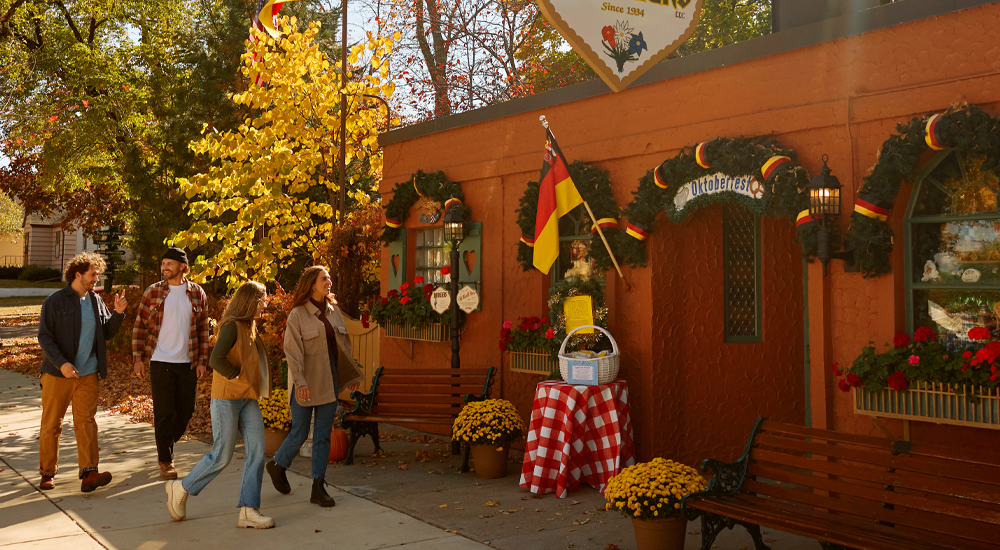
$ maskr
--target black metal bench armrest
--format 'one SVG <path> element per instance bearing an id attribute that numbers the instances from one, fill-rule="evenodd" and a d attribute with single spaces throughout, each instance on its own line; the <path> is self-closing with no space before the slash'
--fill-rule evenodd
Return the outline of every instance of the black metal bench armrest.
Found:
<path id="1" fill-rule="evenodd" d="M 384 367 L 380 366 L 374 375 L 371 388 L 367 394 L 357 390 L 352 391 L 350 395 L 355 401 L 355 405 L 352 411 L 342 413 L 340 420 L 342 426 L 347 415 L 351 415 L 366 416 L 370 415 L 374 406 L 377 393 L 378 384 Z"/>
<path id="2" fill-rule="evenodd" d="M 746 478 L 750 461 L 750 453 L 757 433 L 761 424 L 766 418 L 760 417 L 756 422 L 750 434 L 743 454 L 736 462 L 726 463 L 713 459 L 706 459 L 701 462 L 700 469 L 704 472 L 710 469 L 713 474 L 705 491 L 692 493 L 682 498 L 681 505 L 682 514 L 689 520 L 694 520 L 700 515 L 699 511 L 687 506 L 688 498 L 701 498 L 721 496 L 733 496 L 738 493 Z"/>
<path id="3" fill-rule="evenodd" d="M 463 397 L 466 403 L 483 401 L 489 398 L 492 386 L 494 381 L 493 376 L 496 372 L 496 368 L 491 367 L 488 369 L 483 392 L 479 395 L 467 394 Z"/>

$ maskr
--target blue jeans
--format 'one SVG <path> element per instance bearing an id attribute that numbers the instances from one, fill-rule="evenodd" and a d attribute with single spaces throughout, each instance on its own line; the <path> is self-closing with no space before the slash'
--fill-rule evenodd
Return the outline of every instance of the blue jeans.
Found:
<path id="1" fill-rule="evenodd" d="M 254 508 L 259 508 L 265 456 L 264 427 L 262 416 L 258 402 L 252 399 L 212 399 L 210 407 L 213 437 L 213 446 L 209 454 L 203 457 L 183 480 L 182 485 L 185 491 L 192 495 L 196 495 L 230 464 L 233 458 L 237 441 L 237 433 L 242 434 L 245 448 L 245 457 L 238 506 Z"/>
<path id="2" fill-rule="evenodd" d="M 331 445 L 330 440 L 336 414 L 338 403 L 334 402 L 318 406 L 304 407 L 298 404 L 294 396 L 295 386 L 293 390 L 290 407 L 292 420 L 292 425 L 290 433 L 274 456 L 275 463 L 288 469 L 299 449 L 308 437 L 311 418 L 315 413 L 315 426 L 313 430 L 312 459 L 311 474 L 313 478 L 325 477 Z"/>

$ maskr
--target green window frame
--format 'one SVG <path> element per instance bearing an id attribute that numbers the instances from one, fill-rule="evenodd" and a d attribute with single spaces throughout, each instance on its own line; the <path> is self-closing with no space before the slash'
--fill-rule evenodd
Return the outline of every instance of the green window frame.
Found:
<path id="1" fill-rule="evenodd" d="M 739 205 L 728 203 L 723 205 L 723 244 L 725 343 L 756 343 L 762 341 L 761 274 L 761 237 L 760 216 Z"/>
<path id="2" fill-rule="evenodd" d="M 441 268 L 449 264 L 449 257 L 450 247 L 443 241 L 443 227 L 434 227 L 425 229 L 414 229 L 415 247 L 414 278 L 423 277 L 425 283 L 443 283 L 443 278 L 440 273 Z"/>
<path id="3" fill-rule="evenodd" d="M 959 348 L 972 344 L 967 338 L 967 330 L 974 326 L 985 326 L 996 332 L 1000 302 L 1000 236 L 1000 191 L 996 174 L 983 173 L 972 159 L 966 158 L 953 149 L 937 152 L 913 177 L 914 184 L 904 217 L 904 276 L 907 331 L 911 333 L 922 325 L 935 329 L 939 338 Z M 976 280 L 964 280 L 969 270 L 976 272 Z M 989 245 L 983 251 L 984 240 L 994 236 Z M 944 213 L 934 213 L 939 208 Z M 981 203 L 984 208 L 976 208 Z"/>

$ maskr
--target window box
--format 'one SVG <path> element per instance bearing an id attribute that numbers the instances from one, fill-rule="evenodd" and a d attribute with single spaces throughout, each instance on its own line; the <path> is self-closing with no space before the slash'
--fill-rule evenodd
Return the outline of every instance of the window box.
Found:
<path id="1" fill-rule="evenodd" d="M 385 324 L 384 328 L 386 336 L 392 338 L 437 342 L 443 342 L 450 341 L 450 326 L 441 323 L 412 325 L 404 323 L 394 323 L 390 322 Z"/>
<path id="2" fill-rule="evenodd" d="M 513 372 L 520 372 L 547 376 L 553 372 L 558 366 L 557 362 L 550 353 L 538 348 L 530 348 L 523 351 L 510 351 L 510 370 Z"/>
<path id="3" fill-rule="evenodd" d="M 955 394 L 951 385 L 925 382 L 914 382 L 906 392 L 899 392 L 887 389 L 880 392 L 868 392 L 860 388 L 853 388 L 852 393 L 855 414 L 886 418 L 890 418 L 994 429 L 1000 429 L 1000 388 L 990 389 L 980 386 L 963 386 L 956 388 L 964 394 Z M 978 396 L 978 401 L 968 399 L 966 393 Z"/>

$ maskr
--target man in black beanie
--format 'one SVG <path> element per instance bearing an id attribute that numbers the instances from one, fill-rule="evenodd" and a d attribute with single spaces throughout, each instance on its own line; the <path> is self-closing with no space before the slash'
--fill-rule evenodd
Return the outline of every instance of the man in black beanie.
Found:
<path id="1" fill-rule="evenodd" d="M 148 362 L 152 389 L 155 439 L 161 479 L 177 479 L 177 473 L 172 463 L 174 445 L 183 435 L 194 412 L 198 377 L 205 374 L 210 356 L 207 296 L 201 287 L 185 278 L 185 274 L 189 271 L 187 254 L 181 248 L 171 247 L 161 257 L 161 271 L 164 280 L 147 287 L 139 305 L 133 329 L 132 345 L 135 376 L 142 377 Z"/>

